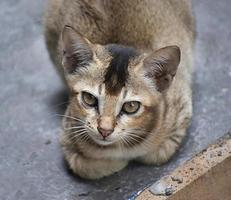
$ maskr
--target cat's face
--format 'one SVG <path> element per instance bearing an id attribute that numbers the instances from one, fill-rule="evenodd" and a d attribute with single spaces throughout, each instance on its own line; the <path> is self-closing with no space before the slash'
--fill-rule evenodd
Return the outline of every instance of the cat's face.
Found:
<path id="1" fill-rule="evenodd" d="M 129 146 L 142 142 L 156 126 L 160 117 L 160 111 L 164 105 L 162 92 L 168 88 L 176 72 L 177 67 L 179 63 L 179 49 L 175 47 L 169 47 L 158 51 L 153 54 L 148 55 L 139 53 L 134 49 L 122 46 L 114 45 L 101 46 L 92 44 L 77 33 L 71 27 L 65 27 L 63 34 L 63 63 L 71 93 L 70 102 L 67 113 L 70 121 L 67 129 L 78 138 L 84 140 L 89 139 L 99 145 L 105 146 L 115 144 L 119 144 Z M 168 66 L 170 62 L 172 66 Z"/>
<path id="2" fill-rule="evenodd" d="M 69 107 L 72 116 L 85 122 L 77 121 L 73 126 L 81 127 L 86 123 L 88 133 L 87 134 L 97 143 L 101 145 L 106 145 L 119 142 L 129 143 L 125 145 L 130 145 L 138 142 L 144 139 L 156 124 L 158 119 L 158 109 L 160 96 L 158 94 L 154 95 L 150 93 L 147 89 L 138 84 L 138 78 L 136 83 L 131 82 L 136 80 L 136 76 L 126 83 L 117 94 L 110 94 L 107 90 L 103 77 L 94 78 L 82 76 L 76 76 L 76 83 L 74 83 L 72 89 L 73 95 L 72 95 Z M 74 129 L 76 132 L 81 133 L 81 128 Z"/>

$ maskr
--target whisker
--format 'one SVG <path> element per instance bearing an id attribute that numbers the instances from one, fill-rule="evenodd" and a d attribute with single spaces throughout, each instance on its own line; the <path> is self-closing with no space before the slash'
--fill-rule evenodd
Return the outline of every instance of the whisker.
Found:
<path id="1" fill-rule="evenodd" d="M 139 133 L 144 133 L 142 132 L 146 133 L 150 133 L 150 131 L 148 131 L 140 129 L 129 129 L 125 131 L 128 132 L 136 133 L 134 132 Z"/>
<path id="2" fill-rule="evenodd" d="M 82 139 L 82 137 L 86 134 L 84 132 L 78 135 L 76 135 L 72 137 L 71 136 L 71 140 L 78 141 Z"/>
<path id="3" fill-rule="evenodd" d="M 124 140 L 129 147 L 131 144 L 132 144 L 130 140 L 126 137 L 123 137 Z"/>
<path id="4" fill-rule="evenodd" d="M 75 140 L 76 140 L 75 143 L 77 143 L 80 139 L 82 142 L 86 142 L 89 138 L 88 133 L 87 135 L 87 131 L 83 132 L 78 136 L 80 137 L 76 137 Z"/>
<path id="5" fill-rule="evenodd" d="M 78 126 L 74 127 L 64 128 L 64 130 L 69 130 L 78 129 L 85 128 L 85 126 Z"/>
<path id="6" fill-rule="evenodd" d="M 64 117 L 78 121 L 83 122 L 81 123 L 85 123 L 85 121 L 79 118 L 77 118 L 70 116 L 66 115 L 56 114 L 57 116 Z"/>
<path id="7" fill-rule="evenodd" d="M 82 134 L 82 132 L 86 132 L 87 131 L 83 129 L 83 130 L 76 131 L 74 132 L 70 132 L 69 136 L 70 135 L 72 137 L 76 137 Z"/>
<path id="8" fill-rule="evenodd" d="M 63 102 L 53 105 L 54 108 L 61 106 L 65 104 L 71 103 L 69 102 L 71 101 L 66 101 L 64 102 Z"/>
<path id="9" fill-rule="evenodd" d="M 84 134 L 82 141 L 85 142 L 89 140 L 89 136 L 86 134 L 85 136 Z"/>
<path id="10" fill-rule="evenodd" d="M 69 139 L 74 140 L 75 140 L 76 143 L 78 141 L 78 139 L 82 139 L 85 135 L 86 136 L 87 131 L 86 130 L 82 130 L 84 131 L 78 132 L 76 135 L 76 133 Z"/>
<path id="11" fill-rule="evenodd" d="M 126 135 L 137 138 L 141 139 L 145 139 L 144 138 L 140 136 L 135 134 L 135 133 L 130 132 L 126 132 Z"/>
<path id="12" fill-rule="evenodd" d="M 95 130 L 86 124 L 86 128 L 91 131 L 94 132 L 95 132 Z"/>
<path id="13" fill-rule="evenodd" d="M 127 133 L 126 136 L 130 139 L 134 141 L 139 142 L 138 138 L 139 139 L 142 139 L 140 140 L 144 142 L 141 144 L 141 145 L 145 147 L 145 148 L 147 151 L 150 147 L 151 146 L 154 144 L 148 140 L 145 140 L 147 139 L 140 136 L 133 133 L 133 134 L 130 132 L 125 132 Z"/>
<path id="14" fill-rule="evenodd" d="M 118 142 L 120 151 L 121 151 L 122 154 L 123 152 L 122 143 L 123 139 L 121 135 L 119 135 L 119 141 Z"/>
<path id="15" fill-rule="evenodd" d="M 73 132 L 70 133 L 73 134 L 77 134 L 83 132 L 81 131 L 86 131 L 87 133 L 87 130 L 85 129 L 79 129 L 81 130 L 77 130 Z"/>

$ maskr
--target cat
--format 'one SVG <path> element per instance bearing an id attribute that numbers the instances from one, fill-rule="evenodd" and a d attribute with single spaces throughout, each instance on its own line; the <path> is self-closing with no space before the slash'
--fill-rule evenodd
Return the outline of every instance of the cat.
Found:
<path id="1" fill-rule="evenodd" d="M 192 100 L 191 83 L 194 37 L 194 21 L 191 11 L 191 2 L 187 0 L 69 0 L 49 0 L 45 17 L 45 33 L 46 43 L 52 60 L 56 66 L 66 84 L 70 94 L 69 104 L 64 116 L 60 141 L 66 159 L 73 172 L 83 178 L 96 179 L 110 175 L 124 168 L 132 160 L 151 165 L 159 165 L 168 161 L 179 147 L 189 125 L 192 114 Z"/>

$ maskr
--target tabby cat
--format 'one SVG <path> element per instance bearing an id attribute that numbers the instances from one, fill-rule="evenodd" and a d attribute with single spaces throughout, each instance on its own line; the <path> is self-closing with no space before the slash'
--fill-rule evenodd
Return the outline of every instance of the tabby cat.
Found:
<path id="1" fill-rule="evenodd" d="M 84 178 L 95 179 L 110 175 L 124 168 L 132 159 L 146 164 L 159 165 L 168 161 L 178 148 L 186 134 L 186 130 L 189 125 L 192 112 L 191 85 L 192 52 L 194 40 L 194 24 L 191 12 L 191 5 L 190 0 L 49 0 L 48 6 L 45 18 L 45 37 L 50 56 L 65 81 L 70 92 L 69 103 L 63 121 L 63 131 L 60 141 L 67 161 L 73 172 Z"/>

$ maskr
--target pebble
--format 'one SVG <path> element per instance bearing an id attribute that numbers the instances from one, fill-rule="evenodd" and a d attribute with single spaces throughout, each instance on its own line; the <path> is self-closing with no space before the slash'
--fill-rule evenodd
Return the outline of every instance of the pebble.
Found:
<path id="1" fill-rule="evenodd" d="M 174 191 L 171 185 L 169 185 L 163 181 L 159 180 L 161 181 L 158 181 L 155 183 L 149 188 L 150 192 L 152 192 L 154 195 L 158 195 L 167 196 L 171 195 Z"/>
<path id="2" fill-rule="evenodd" d="M 51 144 L 51 140 L 48 140 L 44 143 L 47 145 Z"/>
<path id="3" fill-rule="evenodd" d="M 222 151 L 218 151 L 217 155 L 220 156 L 222 156 Z"/>
<path id="4" fill-rule="evenodd" d="M 175 181 L 179 184 L 183 183 L 183 178 L 177 176 L 173 176 L 171 177 L 172 181 Z"/>
<path id="5" fill-rule="evenodd" d="M 165 194 L 166 196 L 170 196 L 174 191 L 172 187 L 169 187 L 165 189 Z"/>

